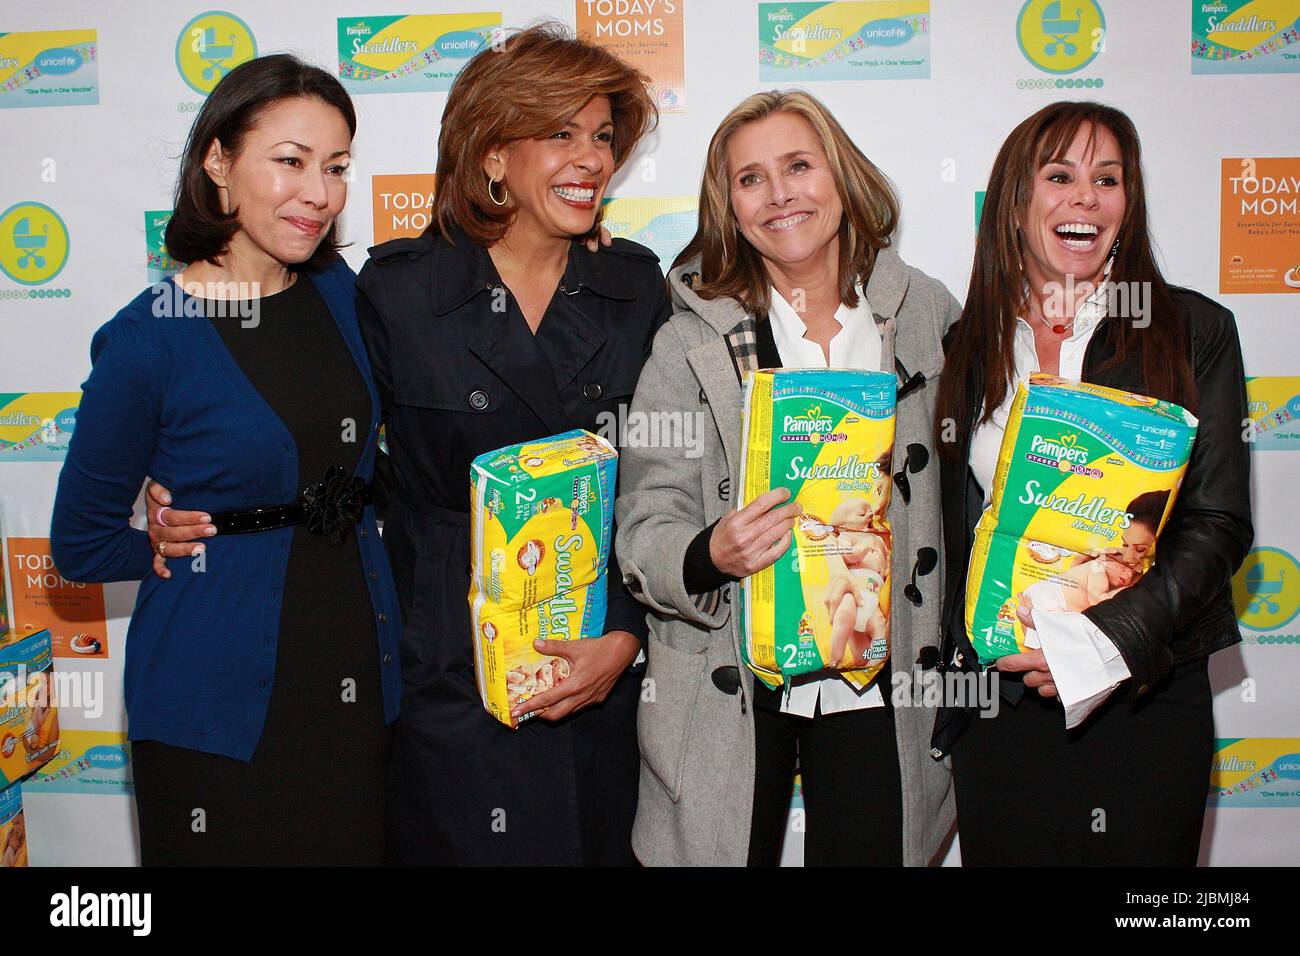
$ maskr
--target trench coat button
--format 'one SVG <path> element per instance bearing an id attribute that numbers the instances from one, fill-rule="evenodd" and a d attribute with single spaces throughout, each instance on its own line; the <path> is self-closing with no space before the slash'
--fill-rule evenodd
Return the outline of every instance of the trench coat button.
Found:
<path id="1" fill-rule="evenodd" d="M 387 622 L 386 612 L 381 611 L 378 615 L 378 621 L 382 624 Z"/>
<path id="2" fill-rule="evenodd" d="M 712 682 L 719 690 L 730 695 L 735 695 L 740 690 L 740 677 L 738 667 L 731 665 L 727 665 L 716 668 L 711 675 Z"/>
<path id="3" fill-rule="evenodd" d="M 378 573 L 374 570 L 369 571 L 369 578 L 373 581 L 378 579 Z"/>
<path id="4" fill-rule="evenodd" d="M 391 654 L 385 654 L 384 656 L 383 663 L 387 665 L 391 663 L 392 657 L 391 659 Z"/>
<path id="5" fill-rule="evenodd" d="M 1139 695 L 1143 695 L 1147 693 L 1150 687 L 1146 684 L 1144 684 L 1139 687 L 1137 692 Z"/>
<path id="6" fill-rule="evenodd" d="M 585 398 L 591 401 L 598 400 L 601 396 L 603 391 L 601 385 L 597 383 L 589 383 L 584 388 L 583 393 Z"/>
<path id="7" fill-rule="evenodd" d="M 489 397 L 487 393 L 480 389 L 472 392 L 469 397 L 469 403 L 472 408 L 476 410 L 482 410 L 486 408 L 489 403 Z"/>
<path id="8" fill-rule="evenodd" d="M 367 530 L 363 528 L 359 530 L 359 537 L 364 539 L 368 537 Z"/>
<path id="9" fill-rule="evenodd" d="M 624 574 L 622 579 L 624 584 L 631 593 L 640 593 L 641 589 L 640 583 L 636 576 L 630 572 Z"/>

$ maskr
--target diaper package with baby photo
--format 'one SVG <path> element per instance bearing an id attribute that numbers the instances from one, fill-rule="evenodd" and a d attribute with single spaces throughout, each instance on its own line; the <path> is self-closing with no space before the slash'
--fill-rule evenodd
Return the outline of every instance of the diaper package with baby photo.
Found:
<path id="1" fill-rule="evenodd" d="M 1033 615 L 1048 612 L 1081 612 L 1139 581 L 1155 560 L 1157 538 L 1171 513 L 1196 435 L 1197 419 L 1178 405 L 1113 389 L 1035 373 L 1016 392 L 1001 448 L 989 505 L 977 524 L 966 589 L 965 622 L 967 633 L 984 666 L 1005 655 L 1041 646 Z"/>
<path id="2" fill-rule="evenodd" d="M 892 539 L 886 515 L 891 493 L 891 462 L 895 428 L 896 383 L 893 374 L 857 370 L 792 369 L 756 371 L 746 379 L 743 405 L 742 506 L 774 488 L 785 487 L 802 507 L 787 551 L 771 566 L 741 581 L 742 657 L 754 673 L 769 686 L 778 687 L 786 677 L 832 668 L 859 690 L 870 683 L 888 659 Z"/>
<path id="3" fill-rule="evenodd" d="M 556 685 L 570 675 L 566 660 L 540 654 L 531 646 L 536 639 L 567 640 L 602 636 L 606 612 L 606 567 L 610 555 L 617 452 L 606 440 L 586 431 L 576 430 L 540 440 L 514 445 L 478 456 L 471 465 L 471 584 L 469 593 L 478 686 L 485 708 L 504 725 L 516 726 L 510 715 L 512 706 Z"/>
<path id="4" fill-rule="evenodd" d="M 38 631 L 13 630 L 0 633 L 0 788 L 4 788 L 29 775 L 51 760 L 59 749 L 59 727 L 53 682 L 53 656 L 50 632 L 46 628 Z"/>
<path id="5" fill-rule="evenodd" d="M 0 791 L 0 868 L 27 867 L 28 862 L 25 821 L 20 785 L 15 785 Z"/>

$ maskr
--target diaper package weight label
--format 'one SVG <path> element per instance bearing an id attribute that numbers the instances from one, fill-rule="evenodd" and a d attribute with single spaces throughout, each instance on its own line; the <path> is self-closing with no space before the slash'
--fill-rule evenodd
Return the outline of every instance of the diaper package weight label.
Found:
<path id="1" fill-rule="evenodd" d="M 1153 566 L 1157 539 L 1171 512 L 1195 439 L 1197 420 L 1175 404 L 1112 389 L 1036 373 L 1017 390 L 1003 439 L 989 506 L 977 524 L 964 606 L 967 633 L 983 664 L 1040 645 L 1034 615 L 1049 612 L 1079 613 L 1137 583 Z"/>
<path id="2" fill-rule="evenodd" d="M 606 612 L 606 567 L 610 554 L 617 453 L 607 441 L 586 431 L 574 430 L 547 439 L 510 446 L 478 456 L 471 465 L 471 583 L 469 595 L 478 686 L 485 708 L 500 722 L 513 727 L 510 707 L 562 682 L 570 674 L 567 660 L 540 654 L 531 646 L 536 639 L 569 640 L 602 636 Z"/>
<path id="3" fill-rule="evenodd" d="M 772 566 L 741 581 L 742 652 L 748 666 L 769 686 L 778 686 L 785 677 L 833 668 L 858 689 L 867 686 L 888 659 L 892 540 L 886 514 L 890 498 L 896 393 L 895 377 L 886 373 L 835 369 L 757 371 L 745 381 L 741 485 L 744 505 L 773 488 L 786 487 L 802 507 L 789 549 Z"/>

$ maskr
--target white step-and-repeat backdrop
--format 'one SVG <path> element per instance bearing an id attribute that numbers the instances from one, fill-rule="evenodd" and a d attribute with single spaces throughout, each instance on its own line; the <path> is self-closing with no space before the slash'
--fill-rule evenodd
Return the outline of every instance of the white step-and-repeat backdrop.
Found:
<path id="1" fill-rule="evenodd" d="M 771 3 L 748 0 L 453 0 L 377 4 L 370 0 L 40 0 L 10 0 L 0 12 L 0 528 L 6 580 L 0 610 L 14 628 L 52 630 L 56 671 L 76 677 L 86 706 L 64 708 L 58 756 L 21 785 L 31 864 L 131 864 L 138 861 L 121 685 L 124 638 L 135 585 L 78 585 L 63 580 L 49 559 L 49 518 L 56 479 L 74 423 L 92 332 L 147 284 L 175 268 L 161 243 L 182 144 L 207 91 L 233 66 L 254 55 L 290 50 L 334 72 L 355 96 L 359 119 L 352 188 L 344 220 L 348 262 L 359 269 L 372 242 L 419 231 L 426 222 L 441 112 L 452 77 L 495 30 L 549 17 L 576 27 L 641 65 L 653 79 L 663 122 L 614 183 L 606 220 L 613 230 L 655 248 L 666 265 L 691 234 L 704 150 L 714 127 L 728 109 L 754 90 L 801 84 L 825 101 L 868 155 L 894 179 L 902 198 L 901 251 L 904 258 L 964 294 L 981 195 L 997 146 L 1018 121 L 1055 98 L 1093 98 L 1127 110 L 1143 136 L 1153 227 L 1168 278 L 1218 299 L 1237 315 L 1250 380 L 1256 541 L 1235 588 L 1244 643 L 1213 658 L 1218 749 L 1207 787 L 1205 862 L 1212 864 L 1300 863 L 1300 513 L 1294 502 L 1300 439 L 1300 134 L 1300 0 L 891 0 Z M 800 859 L 798 797 L 786 857 Z"/>

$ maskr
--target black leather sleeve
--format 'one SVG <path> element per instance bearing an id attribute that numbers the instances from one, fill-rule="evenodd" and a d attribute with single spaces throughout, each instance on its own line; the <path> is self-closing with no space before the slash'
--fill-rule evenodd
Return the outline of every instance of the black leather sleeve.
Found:
<path id="1" fill-rule="evenodd" d="M 1140 694 L 1172 668 L 1178 637 L 1231 588 L 1231 579 L 1246 556 L 1254 537 L 1250 510 L 1249 449 L 1244 434 L 1247 412 L 1244 371 L 1237 329 L 1231 313 L 1206 298 L 1184 293 L 1182 298 L 1192 340 L 1200 426 L 1172 517 L 1158 540 L 1154 566 L 1136 585 L 1084 612 L 1115 644 L 1131 672 L 1133 693 Z"/>

